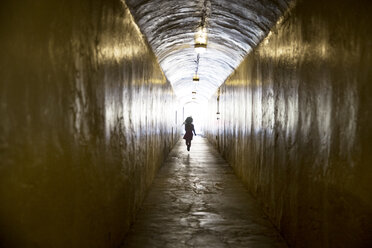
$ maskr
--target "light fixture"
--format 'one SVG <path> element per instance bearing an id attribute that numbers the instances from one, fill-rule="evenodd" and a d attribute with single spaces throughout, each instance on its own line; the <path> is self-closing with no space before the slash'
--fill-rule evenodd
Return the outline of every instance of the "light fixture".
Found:
<path id="1" fill-rule="evenodd" d="M 194 47 L 196 52 L 198 53 L 202 53 L 206 50 L 207 46 L 207 32 L 206 28 L 205 28 L 201 26 L 201 28 L 200 26 L 195 34 L 195 42 Z"/>
<path id="2" fill-rule="evenodd" d="M 193 91 L 192 94 L 195 95 L 196 95 L 196 91 Z"/>
<path id="3" fill-rule="evenodd" d="M 193 81 L 197 82 L 198 80 L 199 82 L 199 77 L 196 73 L 193 77 Z"/>

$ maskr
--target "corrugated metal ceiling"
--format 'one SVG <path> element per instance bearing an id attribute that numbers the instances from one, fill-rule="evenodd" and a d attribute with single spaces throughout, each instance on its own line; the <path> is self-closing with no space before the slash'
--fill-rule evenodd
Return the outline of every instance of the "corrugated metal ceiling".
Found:
<path id="1" fill-rule="evenodd" d="M 240 63 L 245 56 L 262 40 L 288 7 L 291 0 L 182 0 L 127 0 L 126 2 L 139 26 L 147 38 L 166 76 L 172 85 L 177 95 L 182 103 L 193 101 L 202 102 L 208 100 L 210 96 L 214 94 L 218 88 Z M 208 37 L 207 48 L 205 52 L 198 55 L 194 48 L 194 40 L 195 34 L 200 26 L 205 26 Z M 192 78 L 196 71 L 200 79 L 200 82 L 193 82 Z M 191 93 L 196 90 L 196 96 Z M 196 99 L 192 100 L 193 95 Z"/>

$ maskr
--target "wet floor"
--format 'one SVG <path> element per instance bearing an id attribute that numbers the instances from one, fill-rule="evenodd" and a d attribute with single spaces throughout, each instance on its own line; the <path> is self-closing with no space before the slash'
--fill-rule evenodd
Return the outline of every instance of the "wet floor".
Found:
<path id="1" fill-rule="evenodd" d="M 255 200 L 249 196 L 247 190 L 235 175 L 230 167 L 206 139 L 196 136 L 192 143 L 191 151 L 187 152 L 183 140 L 177 144 L 160 170 L 147 196 L 134 224 L 129 233 L 123 247 L 209 247 L 217 248 L 222 247 L 286 247 L 285 243 L 269 221 L 265 218 Z"/>

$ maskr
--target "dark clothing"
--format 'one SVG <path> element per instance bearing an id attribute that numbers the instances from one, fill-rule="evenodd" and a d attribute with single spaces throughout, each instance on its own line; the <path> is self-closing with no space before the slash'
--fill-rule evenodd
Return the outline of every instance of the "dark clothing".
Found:
<path id="1" fill-rule="evenodd" d="M 187 124 L 189 123 L 185 124 L 185 130 L 186 132 L 183 138 L 184 139 L 187 141 L 191 141 L 193 137 L 193 132 L 195 135 L 194 125 L 192 124 Z"/>

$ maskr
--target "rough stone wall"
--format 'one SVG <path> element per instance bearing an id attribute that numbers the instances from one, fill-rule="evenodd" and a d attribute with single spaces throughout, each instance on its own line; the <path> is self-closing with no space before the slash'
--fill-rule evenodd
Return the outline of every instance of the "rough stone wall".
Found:
<path id="1" fill-rule="evenodd" d="M 216 120 L 217 103 L 217 94 L 210 102 L 211 111 L 208 135 L 209 140 L 216 145 L 251 191 L 261 202 L 265 211 L 272 221 L 281 231 L 292 247 L 372 247 L 372 114 L 372 83 L 372 34 L 371 30 L 372 16 L 372 5 L 370 1 L 356 0 L 327 0 L 303 0 L 298 2 L 273 30 L 269 35 L 242 63 L 221 88 L 220 104 L 221 120 Z"/>
<path id="2" fill-rule="evenodd" d="M 177 129 L 175 108 L 177 104 L 170 85 L 164 76 L 151 50 L 140 33 L 124 3 L 119 0 L 76 0 L 59 1 L 41 0 L 11 1 L 1 1 L 0 16 L 0 235 L 0 247 L 118 247 L 136 212 L 159 166 L 178 137 L 181 130 Z"/>

